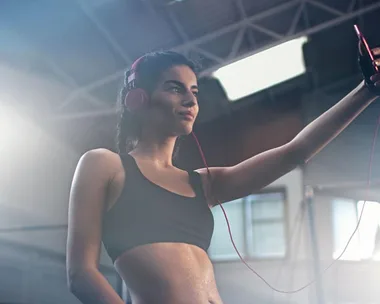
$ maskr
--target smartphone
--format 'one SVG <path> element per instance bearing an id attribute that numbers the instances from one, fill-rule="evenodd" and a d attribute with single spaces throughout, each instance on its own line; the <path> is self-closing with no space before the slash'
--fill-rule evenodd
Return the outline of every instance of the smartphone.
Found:
<path id="1" fill-rule="evenodd" d="M 373 67 L 376 72 L 379 72 L 379 68 L 375 63 L 374 55 L 373 54 L 364 36 L 359 29 L 359 28 L 355 23 L 354 28 L 359 40 L 360 40 L 363 45 L 365 49 L 367 54 L 371 60 L 372 62 Z"/>

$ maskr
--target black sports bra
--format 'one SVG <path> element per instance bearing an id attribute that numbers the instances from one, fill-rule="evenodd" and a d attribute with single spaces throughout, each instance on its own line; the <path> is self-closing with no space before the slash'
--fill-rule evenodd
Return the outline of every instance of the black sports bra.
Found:
<path id="1" fill-rule="evenodd" d="M 113 262 L 123 253 L 137 246 L 154 243 L 165 242 L 177 242 L 195 245 L 207 251 L 210 243 L 214 227 L 214 219 L 203 192 L 201 179 L 199 173 L 192 171 L 188 171 L 190 183 L 194 190 L 196 197 L 187 197 L 169 191 L 153 183 L 142 174 L 134 158 L 127 153 L 120 156 L 126 173 L 124 187 L 119 198 L 113 207 L 104 214 L 103 224 L 102 239 L 106 250 Z"/>

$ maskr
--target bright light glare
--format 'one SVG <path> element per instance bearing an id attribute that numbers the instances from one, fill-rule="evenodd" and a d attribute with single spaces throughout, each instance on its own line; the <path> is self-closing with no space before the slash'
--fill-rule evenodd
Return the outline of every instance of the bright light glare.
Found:
<path id="1" fill-rule="evenodd" d="M 5 105 L 1 105 L 0 108 L 0 135 L 1 133 L 0 149 L 3 153 L 3 149 L 8 148 L 16 142 L 19 137 L 20 137 L 18 133 L 25 133 L 25 129 L 22 129 L 22 126 L 26 124 L 20 119 L 20 115 L 12 107 Z"/>
<path id="2" fill-rule="evenodd" d="M 376 260 L 380 260 L 380 253 L 376 243 L 380 225 L 380 203 L 367 200 L 358 231 L 352 239 L 347 249 L 341 258 L 341 260 L 349 260 L 354 261 L 371 259 Z M 333 255 L 334 260 L 340 255 L 353 232 L 358 222 L 358 218 L 362 211 L 364 205 L 364 201 L 360 201 L 351 205 L 348 201 L 340 200 L 336 200 L 333 211 L 334 215 L 334 229 L 336 249 Z"/>
<path id="3" fill-rule="evenodd" d="M 377 255 L 375 251 L 376 243 L 376 235 L 378 232 L 380 221 L 380 203 L 376 202 L 367 201 L 364 210 L 362 218 L 360 224 L 359 228 L 360 248 L 360 255 L 362 259 L 367 259 L 371 258 L 378 259 Z M 363 211 L 364 201 L 358 201 L 358 215 Z"/>
<path id="4" fill-rule="evenodd" d="M 223 67 L 214 72 L 213 76 L 219 80 L 224 88 L 230 101 L 234 101 L 297 76 L 305 73 L 306 69 L 304 64 L 302 47 L 304 43 L 309 40 L 304 36 L 299 38 L 292 40 L 286 42 L 266 50 L 230 64 Z"/>

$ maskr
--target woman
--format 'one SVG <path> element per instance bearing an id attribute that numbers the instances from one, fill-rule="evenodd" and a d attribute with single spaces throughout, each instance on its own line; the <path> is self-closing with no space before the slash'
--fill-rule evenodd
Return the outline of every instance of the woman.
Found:
<path id="1" fill-rule="evenodd" d="M 162 52 L 147 55 L 138 61 L 127 74 L 125 85 L 121 94 L 121 119 L 119 125 L 119 155 L 103 148 L 87 152 L 80 160 L 74 176 L 70 197 L 67 257 L 68 280 L 71 291 L 84 303 L 107 303 L 118 304 L 124 303 L 97 269 L 100 246 L 102 240 L 118 272 L 128 287 L 134 304 L 164 303 L 168 304 L 191 303 L 222 303 L 216 287 L 212 265 L 206 252 L 213 232 L 213 219 L 210 209 L 217 204 L 245 196 L 264 187 L 301 164 L 306 162 L 336 136 L 376 98 L 375 88 L 380 87 L 380 74 L 366 80 L 372 84 L 371 89 L 363 82 L 333 107 L 307 126 L 289 143 L 246 160 L 232 167 L 210 168 L 210 180 L 205 167 L 189 173 L 173 166 L 172 159 L 178 137 L 190 134 L 199 110 L 197 101 L 198 87 L 194 65 L 183 56 L 173 52 Z"/>

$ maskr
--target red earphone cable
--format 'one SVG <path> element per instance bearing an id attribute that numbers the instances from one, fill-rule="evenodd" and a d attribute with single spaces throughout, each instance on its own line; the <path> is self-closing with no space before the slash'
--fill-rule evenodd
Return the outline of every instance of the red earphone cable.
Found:
<path id="1" fill-rule="evenodd" d="M 343 251 L 336 260 L 333 261 L 328 267 L 324 269 L 322 273 L 326 272 L 336 261 L 340 259 L 346 250 L 356 232 L 357 232 L 363 213 L 367 199 L 371 179 L 373 158 L 375 150 L 377 135 L 379 130 L 380 124 L 380 116 L 379 116 L 374 134 L 370 156 L 367 185 L 366 196 L 357 225 L 354 231 L 348 241 Z M 248 264 L 241 255 L 234 242 L 229 221 L 225 210 L 220 202 L 218 200 L 218 205 L 220 206 L 225 217 L 229 233 L 230 239 L 234 249 L 245 266 L 249 269 L 257 276 L 270 288 L 275 291 L 279 293 L 283 293 L 288 294 L 296 293 L 306 288 L 314 283 L 316 279 L 314 279 L 307 284 L 297 289 L 289 291 L 280 290 L 274 287 L 269 283 L 258 273 L 251 267 Z M 212 181 L 211 174 L 204 155 L 203 151 L 199 142 L 193 131 L 192 135 L 196 143 L 203 162 L 207 170 L 207 174 L 211 187 L 212 185 Z"/>

